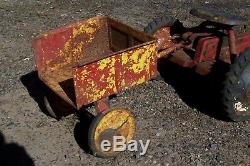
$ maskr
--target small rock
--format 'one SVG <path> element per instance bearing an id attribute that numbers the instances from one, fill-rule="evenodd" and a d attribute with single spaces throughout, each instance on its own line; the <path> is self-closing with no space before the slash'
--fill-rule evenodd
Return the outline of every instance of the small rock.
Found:
<path id="1" fill-rule="evenodd" d="M 156 146 L 158 147 L 163 147 L 163 143 L 162 145 L 161 143 Z"/>
<path id="2" fill-rule="evenodd" d="M 148 158 L 152 158 L 153 156 L 152 155 L 148 155 Z"/>
<path id="3" fill-rule="evenodd" d="M 31 59 L 30 58 L 25 58 L 22 60 L 26 61 Z"/>
<path id="4" fill-rule="evenodd" d="M 63 17 L 67 17 L 69 15 L 66 14 L 62 14 L 59 16 Z"/>
<path id="5" fill-rule="evenodd" d="M 10 127 L 11 128 L 16 126 L 14 122 L 11 122 L 7 124 L 8 129 Z"/>
<path id="6" fill-rule="evenodd" d="M 210 149 L 212 150 L 216 150 L 218 146 L 218 145 L 213 143 L 211 144 L 210 145 Z"/>

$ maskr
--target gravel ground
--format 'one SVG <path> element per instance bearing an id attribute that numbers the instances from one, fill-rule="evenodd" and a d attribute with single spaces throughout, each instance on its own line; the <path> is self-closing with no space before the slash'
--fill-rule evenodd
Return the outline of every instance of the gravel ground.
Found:
<path id="1" fill-rule="evenodd" d="M 190 1 L 186 0 L 171 1 L 167 0 L 160 0 L 156 1 L 150 0 L 92 0 L 80 1 L 76 0 L 68 1 L 38 1 L 28 0 L 24 1 L 12 0 L 0 0 L 0 69 L 1 73 L 0 86 L 0 162 L 6 160 L 11 164 L 36 165 L 126 165 L 172 165 L 250 165 L 250 122 L 234 123 L 228 122 L 216 116 L 216 106 L 212 102 L 214 98 L 212 95 L 216 88 L 205 79 L 190 75 L 189 71 L 179 69 L 174 66 L 169 65 L 170 70 L 166 71 L 166 81 L 159 81 L 155 80 L 118 94 L 111 102 L 126 106 L 134 113 L 137 120 L 137 132 L 136 139 L 151 140 L 147 154 L 141 157 L 138 153 L 126 152 L 113 159 L 99 159 L 87 153 L 84 142 L 84 126 L 89 122 L 74 115 L 69 116 L 59 121 L 51 118 L 41 112 L 36 101 L 31 97 L 30 93 L 20 80 L 21 77 L 27 77 L 29 85 L 36 87 L 36 79 L 33 72 L 35 70 L 31 45 L 32 37 L 50 29 L 79 20 L 102 14 L 110 16 L 141 30 L 156 16 L 165 14 L 176 16 L 188 26 L 201 21 L 193 18 L 187 13 L 192 6 L 211 6 L 250 18 L 250 1 L 231 0 L 227 1 L 219 0 L 209 0 L 205 1 L 197 0 Z M 40 95 L 38 90 L 35 95 Z"/>

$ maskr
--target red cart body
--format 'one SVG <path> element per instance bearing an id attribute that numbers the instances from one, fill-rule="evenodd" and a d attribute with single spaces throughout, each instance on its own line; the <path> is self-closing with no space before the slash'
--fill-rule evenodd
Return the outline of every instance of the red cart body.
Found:
<path id="1" fill-rule="evenodd" d="M 154 39 L 142 32 L 136 30 L 128 26 L 107 17 L 99 16 L 84 21 L 80 21 L 48 32 L 38 37 L 33 40 L 33 47 L 35 55 L 35 61 L 40 79 L 51 89 L 64 100 L 79 110 L 84 105 L 94 102 L 131 87 L 142 83 L 150 79 L 155 76 L 157 70 L 156 63 L 157 58 L 156 49 L 156 43 Z"/>

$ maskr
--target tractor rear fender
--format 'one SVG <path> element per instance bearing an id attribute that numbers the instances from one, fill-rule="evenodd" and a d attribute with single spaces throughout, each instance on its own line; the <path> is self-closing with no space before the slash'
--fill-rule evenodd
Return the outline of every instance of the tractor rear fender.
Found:
<path id="1" fill-rule="evenodd" d="M 228 38 L 226 37 L 222 39 L 219 39 L 221 38 L 214 36 L 216 37 L 206 37 L 199 39 L 199 40 L 197 44 L 194 60 L 197 64 L 198 63 L 217 60 L 217 58 L 223 62 L 231 64 L 231 57 L 229 48 L 228 43 Z M 238 55 L 247 48 L 250 47 L 250 34 L 243 34 L 239 36 L 238 36 L 236 40 L 236 47 L 237 55 Z"/>
<path id="2" fill-rule="evenodd" d="M 245 49 L 250 47 L 250 34 L 242 34 L 239 36 L 237 36 L 236 41 L 236 47 L 237 55 L 238 55 L 245 50 Z M 227 63 L 231 64 L 231 57 L 228 44 L 224 44 L 226 45 L 221 49 L 219 59 L 224 62 Z"/>

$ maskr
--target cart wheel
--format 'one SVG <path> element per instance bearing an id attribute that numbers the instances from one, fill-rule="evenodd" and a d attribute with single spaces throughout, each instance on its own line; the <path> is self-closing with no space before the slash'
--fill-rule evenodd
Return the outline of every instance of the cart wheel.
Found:
<path id="1" fill-rule="evenodd" d="M 229 71 L 226 75 L 226 79 L 224 83 L 224 88 L 222 92 L 223 98 L 222 96 L 223 101 L 222 102 L 224 106 L 227 115 L 231 120 L 236 121 L 242 121 L 250 119 L 250 48 L 247 49 L 241 53 L 239 57 L 235 57 L 235 59 L 233 63 L 230 67 Z"/>
<path id="2" fill-rule="evenodd" d="M 131 112 L 130 113 L 127 109 L 119 108 L 114 108 L 112 109 L 104 112 L 97 115 L 91 124 L 89 130 L 88 138 L 90 150 L 92 151 L 93 155 L 103 158 L 111 157 L 115 157 L 119 152 L 117 152 L 113 151 L 113 148 L 111 148 L 107 151 L 103 151 L 101 148 L 101 144 L 103 140 L 107 140 L 111 143 L 111 147 L 114 147 L 113 146 L 113 142 L 114 136 L 123 136 L 125 139 L 127 144 L 134 136 L 135 132 L 135 120 Z"/>
<path id="3" fill-rule="evenodd" d="M 66 116 L 74 112 L 75 111 L 73 107 L 64 101 L 58 96 L 53 92 L 50 90 L 46 90 L 46 95 L 44 97 L 44 105 L 46 110 L 45 110 L 46 112 L 49 116 L 58 120 L 62 118 L 64 116 Z"/>
<path id="4" fill-rule="evenodd" d="M 46 110 L 50 117 L 57 119 L 60 119 L 53 110 L 50 104 L 50 102 L 49 102 L 47 97 L 45 95 L 44 98 L 44 104 L 46 108 Z"/>

